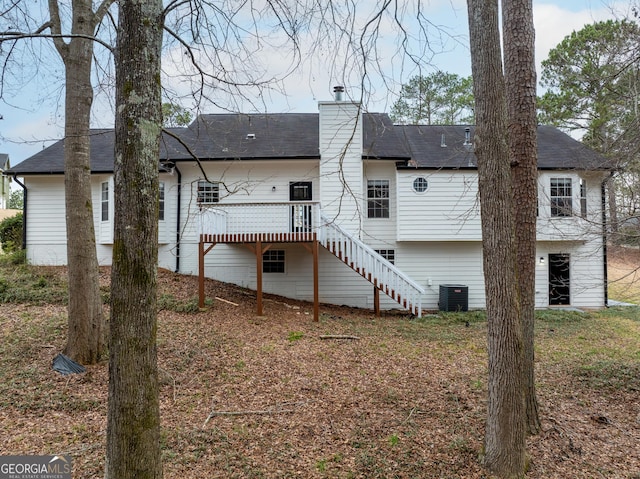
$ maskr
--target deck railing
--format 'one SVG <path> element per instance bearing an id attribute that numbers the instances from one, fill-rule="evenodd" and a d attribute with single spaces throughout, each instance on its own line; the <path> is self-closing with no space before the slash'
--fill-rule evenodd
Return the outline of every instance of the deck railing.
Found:
<path id="1" fill-rule="evenodd" d="M 198 215 L 198 229 L 199 235 L 238 235 L 302 233 L 311 233 L 317 231 L 320 217 L 320 205 L 316 202 L 288 202 L 284 203 L 250 203 L 216 204 L 203 206 Z"/>
<path id="2" fill-rule="evenodd" d="M 286 203 L 243 203 L 207 205 L 200 210 L 198 217 L 198 231 L 200 237 L 212 242 L 233 241 L 237 239 L 244 241 L 254 241 L 258 238 L 274 238 L 269 241 L 308 241 L 311 237 L 315 238 L 329 251 L 387 295 L 417 316 L 422 315 L 421 299 L 425 292 L 423 288 L 412 280 L 394 265 L 377 253 L 369 246 L 324 216 L 318 202 L 288 202 Z"/>
<path id="3" fill-rule="evenodd" d="M 327 249 L 383 292 L 417 316 L 422 316 L 421 301 L 425 291 L 422 287 L 406 275 L 398 268 L 380 255 L 369 246 L 321 214 L 322 226 L 318 235 L 318 241 Z"/>

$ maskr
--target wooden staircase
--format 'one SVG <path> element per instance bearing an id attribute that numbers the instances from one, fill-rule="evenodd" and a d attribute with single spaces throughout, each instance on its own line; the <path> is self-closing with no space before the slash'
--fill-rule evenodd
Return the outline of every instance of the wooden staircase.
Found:
<path id="1" fill-rule="evenodd" d="M 355 237 L 321 214 L 321 220 L 317 238 L 321 245 L 372 284 L 377 289 L 390 297 L 404 308 L 418 317 L 422 315 L 421 300 L 426 291 L 418 284 L 412 280 L 393 264 L 388 261 L 359 239 Z"/>

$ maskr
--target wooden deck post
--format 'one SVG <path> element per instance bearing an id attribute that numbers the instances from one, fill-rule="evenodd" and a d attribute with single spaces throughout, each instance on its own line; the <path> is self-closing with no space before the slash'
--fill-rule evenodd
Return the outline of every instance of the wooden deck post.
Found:
<path id="1" fill-rule="evenodd" d="M 257 315 L 262 317 L 263 313 L 262 291 L 263 273 L 263 257 L 262 244 L 260 240 L 257 240 L 255 250 L 256 257 L 257 289 Z"/>
<path id="2" fill-rule="evenodd" d="M 313 260 L 313 271 L 314 293 L 314 321 L 317 322 L 319 321 L 319 263 L 318 257 L 319 249 L 319 242 L 314 240 L 312 244 Z"/>
<path id="3" fill-rule="evenodd" d="M 213 242 L 209 247 L 205 249 L 205 243 L 201 237 L 198 248 L 198 264 L 199 276 L 198 287 L 199 299 L 198 304 L 200 309 L 204 309 L 205 305 L 205 260 L 204 262 L 205 256 L 217 243 Z"/>
<path id="4" fill-rule="evenodd" d="M 204 308 L 205 304 L 204 279 L 205 279 L 204 264 L 204 258 L 205 254 L 204 249 L 204 244 L 201 238 L 199 242 L 198 253 L 199 251 L 198 258 L 199 280 L 199 300 L 198 304 L 200 309 Z"/>

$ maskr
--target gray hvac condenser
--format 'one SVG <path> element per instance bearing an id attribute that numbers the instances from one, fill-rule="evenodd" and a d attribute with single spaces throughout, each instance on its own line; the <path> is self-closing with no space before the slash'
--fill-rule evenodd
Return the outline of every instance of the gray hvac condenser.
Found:
<path id="1" fill-rule="evenodd" d="M 439 287 L 439 309 L 442 311 L 456 312 L 457 311 L 468 311 L 468 286 L 464 285 L 450 284 L 441 284 Z"/>

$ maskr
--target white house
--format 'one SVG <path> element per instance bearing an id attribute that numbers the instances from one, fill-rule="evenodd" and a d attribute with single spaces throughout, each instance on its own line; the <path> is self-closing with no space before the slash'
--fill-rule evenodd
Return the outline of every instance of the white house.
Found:
<path id="1" fill-rule="evenodd" d="M 473 150 L 473 126 L 396 126 L 386 114 L 362 112 L 359 104 L 340 100 L 319 102 L 319 114 L 201 114 L 189 127 L 174 129 L 164 137 L 160 162 L 159 266 L 193 276 L 201 270 L 208 277 L 291 298 L 370 308 L 406 308 L 417 314 L 429 309 L 483 308 L 485 304 L 476 161 Z M 606 247 L 603 222 L 603 185 L 610 172 L 603 158 L 555 128 L 540 126 L 538 132 L 539 194 L 536 293 L 536 307 L 563 306 L 598 308 L 606 305 Z M 34 265 L 64 265 L 66 261 L 62 140 L 10 169 L 8 173 L 21 178 L 29 198 L 25 213 L 27 258 Z M 105 266 L 111 263 L 113 232 L 113 130 L 93 130 L 91 143 L 94 211 L 99 262 Z"/>
<path id="2" fill-rule="evenodd" d="M 4 172 L 10 169 L 9 155 L 0 153 L 0 209 L 7 209 L 9 206 L 9 200 L 11 193 L 10 182 L 11 178 L 8 176 L 1 176 Z"/>

